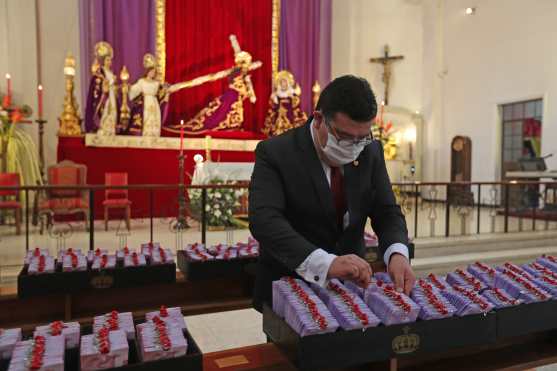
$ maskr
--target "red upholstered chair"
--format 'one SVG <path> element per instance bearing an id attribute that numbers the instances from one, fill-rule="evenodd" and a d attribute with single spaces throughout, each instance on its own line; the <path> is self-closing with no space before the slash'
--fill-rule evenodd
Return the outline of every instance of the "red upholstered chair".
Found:
<path id="1" fill-rule="evenodd" d="M 64 215 L 83 214 L 87 231 L 89 226 L 89 200 L 88 191 L 68 188 L 66 189 L 55 189 L 47 190 L 45 195 L 39 203 L 39 216 L 46 216 L 47 221 L 47 225 L 52 224 L 52 218 L 58 215 Z M 75 163 L 71 161 L 66 160 L 51 166 L 47 169 L 48 185 L 69 186 L 81 186 L 86 185 L 87 169 L 85 165 Z M 41 218 L 41 233 L 43 232 L 44 226 L 43 218 Z"/>
<path id="2" fill-rule="evenodd" d="M 16 234 L 20 236 L 21 230 L 21 216 L 22 206 L 19 198 L 20 192 L 16 190 L 0 190 L 0 210 L 14 210 L 15 216 Z M 0 173 L 0 186 L 20 186 L 20 181 L 19 174 L 15 173 Z"/>
<path id="3" fill-rule="evenodd" d="M 126 226 L 128 230 L 130 230 L 131 208 L 131 202 L 128 197 L 128 189 L 105 189 L 105 199 L 103 202 L 104 210 L 105 230 L 108 230 L 108 225 L 109 209 L 125 209 L 125 214 Z M 110 186 L 128 186 L 128 173 L 105 173 L 105 185 Z"/>

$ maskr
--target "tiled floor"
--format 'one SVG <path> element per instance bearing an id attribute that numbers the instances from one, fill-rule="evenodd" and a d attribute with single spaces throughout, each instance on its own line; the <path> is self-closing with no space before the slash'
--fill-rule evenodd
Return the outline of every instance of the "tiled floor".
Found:
<path id="1" fill-rule="evenodd" d="M 211 352 L 265 343 L 267 339 L 262 331 L 262 318 L 261 314 L 253 309 L 247 309 L 241 310 L 200 315 L 186 317 L 186 322 L 194 338 L 195 338 L 203 352 Z"/>

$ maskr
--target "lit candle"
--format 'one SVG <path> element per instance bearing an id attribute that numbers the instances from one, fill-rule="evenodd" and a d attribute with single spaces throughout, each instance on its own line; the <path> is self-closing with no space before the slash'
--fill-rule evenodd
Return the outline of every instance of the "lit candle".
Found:
<path id="1" fill-rule="evenodd" d="M 184 153 L 183 152 L 183 148 L 184 132 L 184 122 L 185 121 L 181 120 L 180 125 L 180 154 Z"/>
<path id="2" fill-rule="evenodd" d="M 6 76 L 7 88 L 7 93 L 2 104 L 3 104 L 4 107 L 7 108 L 11 105 L 11 77 L 9 73 L 6 73 L 5 78 Z"/>
<path id="3" fill-rule="evenodd" d="M 38 85 L 37 94 L 38 92 L 38 116 L 39 120 L 42 120 L 43 116 L 43 87 L 42 85 Z"/>
<path id="4" fill-rule="evenodd" d="M 380 115 L 380 121 L 382 124 L 383 120 L 383 117 L 385 102 L 383 101 L 381 102 Z"/>
<path id="5" fill-rule="evenodd" d="M 5 78 L 6 76 L 7 86 L 7 95 L 11 97 L 11 75 L 8 73 L 6 73 Z"/>

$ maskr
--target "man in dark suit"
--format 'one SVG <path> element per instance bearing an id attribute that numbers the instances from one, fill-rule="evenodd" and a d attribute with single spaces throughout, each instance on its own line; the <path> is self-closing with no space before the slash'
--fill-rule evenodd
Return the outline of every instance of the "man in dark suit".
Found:
<path id="1" fill-rule="evenodd" d="M 260 242 L 261 250 L 255 286 L 254 307 L 260 311 L 264 302 L 271 303 L 271 282 L 285 276 L 298 275 L 307 281 L 324 286 L 333 278 L 352 280 L 364 288 L 370 283 L 371 267 L 362 257 L 364 250 L 364 229 L 368 216 L 379 239 L 380 251 L 398 290 L 409 293 L 416 280 L 408 259 L 406 223 L 393 194 L 386 169 L 382 146 L 371 138 L 370 129 L 377 112 L 377 104 L 369 83 L 364 79 L 348 75 L 335 79 L 323 90 L 313 115 L 305 125 L 259 143 L 256 149 L 256 159 L 250 187 L 249 204 L 250 233 Z"/>

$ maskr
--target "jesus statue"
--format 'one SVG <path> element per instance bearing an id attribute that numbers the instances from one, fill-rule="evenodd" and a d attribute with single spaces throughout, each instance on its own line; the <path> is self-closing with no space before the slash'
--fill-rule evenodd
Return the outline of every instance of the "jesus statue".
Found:
<path id="1" fill-rule="evenodd" d="M 242 127 L 244 116 L 244 112 L 243 101 L 248 97 L 251 103 L 256 103 L 256 97 L 249 72 L 256 69 L 261 66 L 261 62 L 257 61 L 252 63 L 252 56 L 247 52 L 241 50 L 235 36 L 231 34 L 230 39 L 235 55 L 234 61 L 236 66 L 227 70 L 221 71 L 211 75 L 202 76 L 187 82 L 172 85 L 169 89 L 171 93 L 181 89 L 200 85 L 207 82 L 227 77 L 229 81 L 228 89 L 220 96 L 209 102 L 209 104 L 183 125 L 188 133 L 201 134 L 208 131 L 238 129 Z M 179 132 L 181 126 L 177 125 L 169 125 L 164 129 L 174 132 Z"/>

